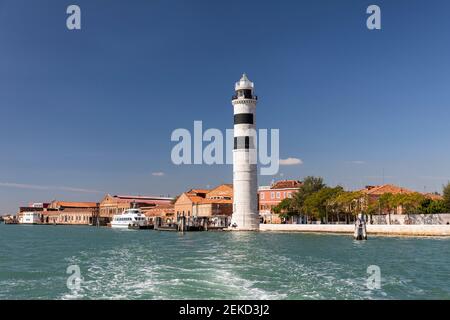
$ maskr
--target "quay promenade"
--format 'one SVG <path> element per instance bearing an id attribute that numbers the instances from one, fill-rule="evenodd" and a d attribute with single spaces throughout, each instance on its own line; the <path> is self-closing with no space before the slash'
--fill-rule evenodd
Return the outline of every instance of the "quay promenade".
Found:
<path id="1" fill-rule="evenodd" d="M 373 235 L 411 236 L 450 236 L 450 225 L 367 225 L 367 232 L 368 236 Z M 323 233 L 334 233 L 353 234 L 355 228 L 353 224 L 349 225 L 350 224 L 260 224 L 260 231 L 275 232 L 300 232 Z"/>

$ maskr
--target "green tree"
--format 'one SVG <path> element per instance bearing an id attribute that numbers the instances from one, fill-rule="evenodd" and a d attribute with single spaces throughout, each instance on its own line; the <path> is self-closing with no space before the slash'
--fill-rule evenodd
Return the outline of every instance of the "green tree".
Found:
<path id="1" fill-rule="evenodd" d="M 334 202 L 337 206 L 339 208 L 339 212 L 345 214 L 346 223 L 349 223 L 351 216 L 355 216 L 363 212 L 364 194 L 358 191 L 344 191 L 339 193 L 334 200 Z"/>
<path id="2" fill-rule="evenodd" d="M 340 195 L 346 192 L 344 190 L 342 186 L 336 186 L 331 192 L 330 196 L 326 201 L 326 218 L 327 224 L 329 219 L 331 216 L 332 221 L 337 220 L 338 223 L 339 221 L 339 216 L 341 212 L 340 204 L 339 204 L 337 200 Z"/>
<path id="3" fill-rule="evenodd" d="M 338 186 L 334 188 L 328 187 L 324 187 L 318 191 L 310 195 L 305 199 L 303 207 L 303 212 L 318 219 L 322 222 L 328 223 L 329 213 L 332 213 L 332 203 L 331 199 L 334 199 L 337 194 L 343 193 L 343 187 Z"/>
<path id="4" fill-rule="evenodd" d="M 443 200 L 432 200 L 430 204 L 427 209 L 427 213 L 432 214 L 442 213 L 446 213 L 448 212 L 448 208 Z"/>
<path id="5" fill-rule="evenodd" d="M 307 197 L 317 192 L 326 186 L 323 181 L 323 178 L 319 177 L 308 176 L 304 179 L 303 184 L 299 187 L 298 191 L 294 194 L 293 201 L 293 205 L 298 213 L 304 214 L 303 209 L 304 203 Z"/>
<path id="6" fill-rule="evenodd" d="M 388 201 L 393 212 L 400 213 L 396 210 L 401 207 L 403 214 L 412 214 L 420 212 L 421 206 L 425 199 L 425 196 L 417 192 L 412 193 L 404 194 L 399 194 L 391 195 Z"/>
<path id="7" fill-rule="evenodd" d="M 417 211 L 423 214 L 431 214 L 444 213 L 448 212 L 448 210 L 443 200 L 433 200 L 429 198 L 425 198 L 420 204 Z"/>
<path id="8" fill-rule="evenodd" d="M 443 202 L 447 210 L 450 210 L 450 182 L 448 183 L 443 188 Z"/>
<path id="9" fill-rule="evenodd" d="M 430 213 L 429 211 L 432 204 L 433 200 L 429 198 L 425 198 L 420 204 L 418 210 L 419 213 L 426 214 Z"/>
<path id="10" fill-rule="evenodd" d="M 285 219 L 287 219 L 297 214 L 297 213 L 294 206 L 293 199 L 291 198 L 285 198 L 276 206 L 271 210 L 275 213 L 279 214 L 280 218 Z"/>
<path id="11" fill-rule="evenodd" d="M 400 203 L 403 209 L 403 213 L 408 214 L 414 214 L 419 212 L 419 210 L 421 203 L 425 200 L 425 196 L 417 192 L 412 193 L 403 195 L 402 200 Z"/>
<path id="12" fill-rule="evenodd" d="M 385 193 L 380 196 L 379 196 L 377 200 L 377 204 L 379 209 L 379 214 L 384 214 L 382 213 L 386 212 L 388 213 L 389 225 L 391 222 L 391 213 L 394 207 L 393 205 L 398 200 L 394 198 L 392 193 Z"/>

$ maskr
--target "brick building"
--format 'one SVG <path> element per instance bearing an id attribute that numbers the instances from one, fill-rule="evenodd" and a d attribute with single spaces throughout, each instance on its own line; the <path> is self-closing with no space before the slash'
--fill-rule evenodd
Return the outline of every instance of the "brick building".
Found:
<path id="1" fill-rule="evenodd" d="M 202 217 L 225 216 L 231 216 L 233 211 L 233 186 L 230 184 L 223 184 L 211 190 L 199 189 L 192 189 L 180 195 L 174 206 L 175 217 L 183 216 L 188 217 Z"/>
<path id="2" fill-rule="evenodd" d="M 50 224 L 59 224 L 82 225 L 91 225 L 96 223 L 96 219 L 98 215 L 99 211 L 99 204 L 94 202 L 78 202 L 56 201 L 52 201 L 43 215 L 43 223 Z"/>
<path id="3" fill-rule="evenodd" d="M 260 187 L 258 191 L 259 212 L 264 222 L 269 223 L 281 223 L 281 220 L 278 215 L 273 213 L 273 208 L 279 204 L 282 200 L 287 198 L 291 198 L 295 192 L 297 192 L 302 183 L 297 180 L 283 180 L 275 182 L 270 186 Z"/>
<path id="4" fill-rule="evenodd" d="M 409 189 L 390 184 L 383 184 L 385 185 L 373 186 L 366 186 L 364 189 L 360 190 L 365 196 L 364 202 L 366 207 L 369 204 L 373 203 L 377 201 L 381 195 L 389 193 L 393 195 L 404 194 L 408 194 L 417 193 L 417 192 Z M 436 194 L 428 193 L 419 193 L 432 200 L 441 200 L 442 196 Z M 396 208 L 394 208 L 392 213 L 397 214 L 403 214 L 403 209 L 401 205 Z M 380 212 L 383 214 L 387 214 L 387 212 Z"/>
<path id="5" fill-rule="evenodd" d="M 113 215 L 120 214 L 126 209 L 133 207 L 139 208 L 146 207 L 153 207 L 161 205 L 170 205 L 174 198 L 166 197 L 142 196 L 116 195 L 107 194 L 100 203 L 99 208 L 99 219 L 101 224 L 106 224 L 112 220 Z"/>
<path id="6" fill-rule="evenodd" d="M 174 207 L 173 203 L 168 205 L 159 205 L 147 207 L 141 207 L 141 209 L 145 215 L 148 219 L 150 223 L 154 223 L 156 222 L 156 218 L 161 218 L 163 223 L 168 224 L 172 223 L 174 219 Z"/>

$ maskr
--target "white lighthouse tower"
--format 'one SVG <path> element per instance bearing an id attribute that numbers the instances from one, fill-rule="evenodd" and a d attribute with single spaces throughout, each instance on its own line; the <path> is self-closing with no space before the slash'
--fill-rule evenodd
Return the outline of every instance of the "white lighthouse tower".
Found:
<path id="1" fill-rule="evenodd" d="M 232 103 L 234 108 L 234 138 L 233 161 L 233 212 L 231 224 L 232 229 L 239 230 L 259 230 L 259 221 L 257 189 L 256 136 L 255 120 L 257 96 L 254 95 L 254 85 L 244 73 L 242 77 L 235 85 L 235 94 L 232 99 Z"/>

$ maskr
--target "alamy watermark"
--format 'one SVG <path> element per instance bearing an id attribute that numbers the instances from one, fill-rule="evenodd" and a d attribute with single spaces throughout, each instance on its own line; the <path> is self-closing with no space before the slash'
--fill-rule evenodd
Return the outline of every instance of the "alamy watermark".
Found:
<path id="1" fill-rule="evenodd" d="M 70 30 L 81 30 L 81 10 L 80 6 L 75 4 L 70 4 L 66 10 L 66 14 L 69 14 L 66 21 L 66 27 Z M 369 30 L 381 30 L 381 10 L 379 6 L 373 4 L 368 6 L 366 10 L 366 14 L 370 14 L 366 21 L 366 25 Z"/>
<path id="2" fill-rule="evenodd" d="M 367 18 L 366 25 L 369 30 L 380 30 L 381 28 L 381 10 L 379 6 L 377 5 L 371 5 L 367 8 L 366 13 L 371 15 Z"/>
<path id="3" fill-rule="evenodd" d="M 70 30 L 80 30 L 81 28 L 81 8 L 77 5 L 69 5 L 66 10 L 66 13 L 69 14 L 66 21 L 66 27 Z"/>
<path id="4" fill-rule="evenodd" d="M 261 129 L 257 130 L 253 129 L 245 129 L 245 136 L 235 138 L 233 129 L 226 129 L 224 134 L 220 129 L 210 128 L 203 132 L 203 125 L 202 121 L 194 121 L 193 135 L 188 129 L 182 128 L 175 129 L 171 135 L 171 142 L 179 142 L 172 148 L 171 155 L 172 162 L 176 165 L 186 164 L 189 165 L 193 164 L 197 165 L 202 164 L 210 165 L 233 164 L 233 150 L 246 150 L 247 152 L 240 154 L 244 157 L 240 159 L 240 163 L 260 164 L 260 175 L 274 175 L 278 173 L 280 161 L 279 154 L 279 129 Z"/>
<path id="5" fill-rule="evenodd" d="M 375 265 L 371 265 L 367 267 L 367 274 L 369 274 L 369 277 L 367 278 L 366 285 L 369 290 L 377 290 L 381 289 L 381 270 L 379 266 Z"/>
<path id="6" fill-rule="evenodd" d="M 67 288 L 71 291 L 79 291 L 81 287 L 82 280 L 80 267 L 77 265 L 71 265 L 67 267 L 66 273 L 70 275 L 67 279 L 66 284 Z"/>

